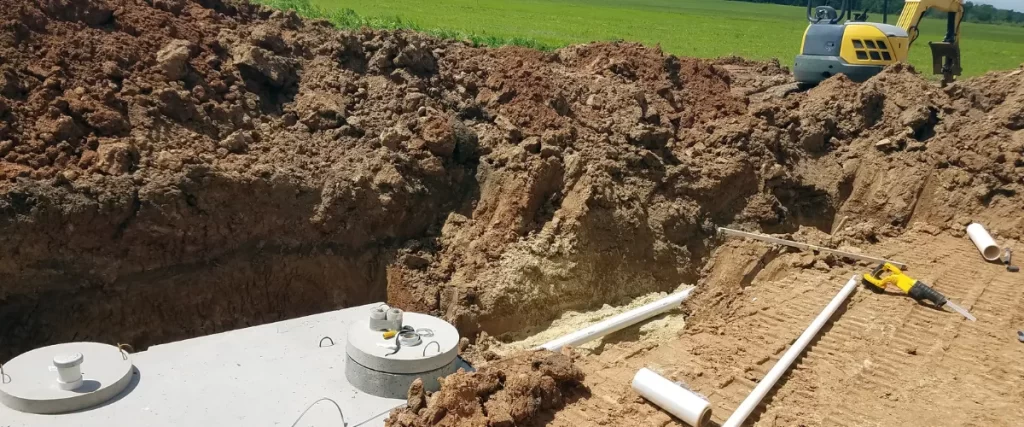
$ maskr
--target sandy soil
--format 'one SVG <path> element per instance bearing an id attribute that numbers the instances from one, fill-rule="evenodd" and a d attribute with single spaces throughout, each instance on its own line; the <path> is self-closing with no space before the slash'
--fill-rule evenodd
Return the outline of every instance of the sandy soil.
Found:
<path id="1" fill-rule="evenodd" d="M 984 262 L 968 239 L 911 232 L 897 239 L 864 249 L 911 264 L 908 274 L 927 283 L 970 310 L 979 320 L 971 323 L 955 313 L 935 310 L 894 292 L 879 293 L 860 287 L 749 421 L 750 426 L 871 426 L 902 425 L 1013 426 L 1024 422 L 1021 394 L 1024 369 L 1014 362 L 1024 355 L 1024 348 L 1017 339 L 1024 299 L 1019 289 L 1023 279 L 999 265 Z M 682 425 L 632 392 L 628 384 L 638 368 L 649 367 L 707 397 L 712 404 L 714 423 L 722 423 L 851 275 L 864 273 L 870 266 L 839 263 L 830 267 L 823 257 L 783 251 L 758 242 L 732 242 L 718 249 L 709 279 L 701 284 L 718 299 L 708 307 L 708 294 L 687 304 L 693 313 L 683 334 L 674 340 L 637 340 L 606 345 L 599 354 L 583 357 L 581 362 L 593 398 L 574 403 L 558 414 L 552 425 L 622 425 L 633 420 L 644 420 L 641 425 Z M 771 260 L 751 271 L 747 269 L 768 253 Z M 752 279 L 744 285 L 742 277 L 752 273 Z"/>
<path id="2" fill-rule="evenodd" d="M 666 297 L 669 293 L 658 292 L 638 297 L 628 304 L 620 306 L 605 305 L 599 309 L 581 312 L 567 311 L 543 329 L 537 327 L 521 329 L 513 336 L 523 336 L 524 338 L 512 341 L 503 341 L 485 338 L 476 342 L 477 349 L 491 351 L 498 355 L 505 356 L 521 351 L 535 348 L 549 341 L 616 315 Z M 685 326 L 684 316 L 678 312 L 671 312 L 650 318 L 639 326 L 626 331 L 611 334 L 574 348 L 575 353 L 580 355 L 591 354 L 609 342 L 640 339 L 649 340 L 658 340 L 674 338 Z M 685 285 L 670 293 L 680 292 L 691 286 Z"/>

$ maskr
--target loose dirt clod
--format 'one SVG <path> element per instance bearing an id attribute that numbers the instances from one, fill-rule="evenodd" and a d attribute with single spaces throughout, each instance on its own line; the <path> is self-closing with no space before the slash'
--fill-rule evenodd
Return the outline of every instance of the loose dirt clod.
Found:
<path id="1" fill-rule="evenodd" d="M 400 409 L 393 410 L 386 422 L 387 426 L 406 427 L 446 426 L 450 427 L 507 426 L 526 425 L 541 413 L 562 407 L 566 399 L 579 396 L 584 375 L 567 356 L 546 351 L 520 353 L 481 367 L 475 373 L 462 371 L 445 378 L 440 391 L 433 393 L 428 399 L 423 396 L 422 383 L 414 382 L 409 392 L 408 405 Z"/>

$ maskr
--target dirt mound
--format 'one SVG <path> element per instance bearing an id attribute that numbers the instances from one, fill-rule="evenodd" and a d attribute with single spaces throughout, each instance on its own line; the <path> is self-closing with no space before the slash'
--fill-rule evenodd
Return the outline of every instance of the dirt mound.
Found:
<path id="1" fill-rule="evenodd" d="M 386 422 L 387 426 L 404 427 L 449 426 L 507 426 L 526 425 L 540 415 L 562 407 L 568 399 L 578 398 L 586 392 L 581 385 L 584 375 L 567 356 L 544 351 L 521 353 L 481 367 L 477 371 L 469 373 L 462 371 L 445 378 L 439 391 L 429 396 L 424 395 L 421 381 L 417 379 L 410 388 L 407 406 L 392 411 Z"/>
<path id="2" fill-rule="evenodd" d="M 898 66 L 859 86 L 839 76 L 806 93 L 772 96 L 769 89 L 789 79 L 779 66 L 724 59 L 718 64 L 674 56 L 631 43 L 601 43 L 540 52 L 519 48 L 478 48 L 408 32 L 338 31 L 323 23 L 241 2 L 173 0 L 17 1 L 0 10 L 0 193 L 0 330 L 6 353 L 74 338 L 145 345 L 383 299 L 403 308 L 443 314 L 469 336 L 481 330 L 498 335 L 546 323 L 565 310 L 592 307 L 696 282 L 713 244 L 714 225 L 731 225 L 782 233 L 815 226 L 840 245 L 882 239 L 919 222 L 957 234 L 970 219 L 985 222 L 996 235 L 1021 237 L 1024 74 L 999 73 L 941 88 Z"/>
<path id="3" fill-rule="evenodd" d="M 142 346 L 386 298 L 386 267 L 400 248 L 430 233 L 474 186 L 476 136 L 460 123 L 438 87 L 444 86 L 432 53 L 444 44 L 409 33 L 339 33 L 327 25 L 244 3 L 99 1 L 71 1 L 56 9 L 21 0 L 0 11 L 4 34 L 0 43 L 3 126 L 0 130 L 0 273 L 6 278 L 0 288 L 2 334 L 8 351 L 69 339 L 125 340 Z M 87 18 L 100 8 L 114 11 L 104 22 Z"/>
<path id="4" fill-rule="evenodd" d="M 835 187 L 843 202 L 837 206 L 836 219 L 846 218 L 844 229 L 833 232 L 862 241 L 875 241 L 881 236 L 895 236 L 917 221 L 962 236 L 966 225 L 972 221 L 982 222 L 1005 237 L 1019 239 L 1024 219 L 1012 213 L 1022 207 L 1024 136 L 1014 124 L 1015 116 L 1024 104 L 1024 92 L 1019 88 L 1024 76 L 1020 71 L 990 74 L 982 78 L 956 83 L 944 89 L 924 80 L 907 66 L 896 65 L 861 86 L 840 78 L 832 79 L 808 93 L 800 108 L 802 128 L 815 129 L 814 138 L 804 140 L 805 146 L 811 153 L 825 151 L 842 169 L 833 167 L 833 183 L 826 184 L 815 178 L 818 187 Z"/>

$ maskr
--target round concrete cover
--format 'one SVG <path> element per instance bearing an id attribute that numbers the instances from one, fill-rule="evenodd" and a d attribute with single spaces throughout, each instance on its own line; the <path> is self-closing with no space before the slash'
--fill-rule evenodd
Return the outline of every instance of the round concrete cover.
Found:
<path id="1" fill-rule="evenodd" d="M 368 320 L 355 322 L 350 328 L 347 337 L 346 352 L 355 361 L 361 365 L 374 370 L 391 373 L 421 373 L 441 368 L 449 364 L 457 357 L 459 334 L 455 327 L 441 319 L 424 314 L 405 312 L 402 323 L 418 330 L 426 328 L 433 331 L 434 336 L 423 336 L 421 344 L 414 346 L 402 345 L 398 353 L 388 356 L 387 354 L 392 352 L 395 341 L 394 337 L 385 339 L 380 331 L 370 330 Z"/>
<path id="2" fill-rule="evenodd" d="M 87 342 L 74 342 L 54 345 L 33 350 L 20 355 L 3 365 L 3 377 L 0 383 L 0 402 L 13 409 L 24 412 L 46 414 L 72 412 L 101 404 L 115 397 L 131 383 L 133 367 L 131 361 L 126 359 L 118 348 L 107 344 Z M 81 368 L 84 383 L 79 389 L 67 391 L 57 387 L 57 373 L 53 365 L 55 357 L 80 353 L 84 359 Z"/>

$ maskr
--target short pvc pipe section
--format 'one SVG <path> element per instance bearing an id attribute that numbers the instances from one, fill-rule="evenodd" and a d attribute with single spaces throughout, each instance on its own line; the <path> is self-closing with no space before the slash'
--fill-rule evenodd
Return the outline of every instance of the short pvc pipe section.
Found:
<path id="1" fill-rule="evenodd" d="M 541 345 L 538 349 L 543 349 L 556 352 L 566 346 L 576 346 L 604 336 L 678 307 L 683 301 L 689 297 L 694 288 L 691 287 L 681 292 L 671 295 L 654 302 L 620 314 L 585 328 L 560 337 Z"/>
<path id="2" fill-rule="evenodd" d="M 967 228 L 967 234 L 986 260 L 990 261 L 994 261 L 998 260 L 1001 254 L 1001 250 L 992 237 L 982 225 L 977 223 L 972 223 Z"/>
<path id="3" fill-rule="evenodd" d="M 635 375 L 632 382 L 632 388 L 643 397 L 693 427 L 701 427 L 707 424 L 711 417 L 710 405 L 707 400 L 650 370 L 642 367 Z"/>
<path id="4" fill-rule="evenodd" d="M 835 312 L 848 298 L 858 286 L 858 276 L 853 276 L 832 300 L 812 322 L 809 326 L 790 347 L 729 418 L 725 422 L 721 427 L 740 427 L 762 400 L 791 365 L 803 352 L 807 346 L 815 337 Z"/>

